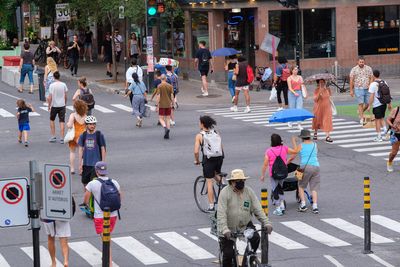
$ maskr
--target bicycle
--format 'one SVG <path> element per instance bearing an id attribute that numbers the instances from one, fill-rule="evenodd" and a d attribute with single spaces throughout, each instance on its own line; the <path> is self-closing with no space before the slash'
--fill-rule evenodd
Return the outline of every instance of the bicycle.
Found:
<path id="1" fill-rule="evenodd" d="M 58 60 L 57 64 L 61 64 L 62 63 L 64 68 L 67 69 L 69 69 L 70 65 L 67 53 L 67 51 L 66 47 L 64 47 L 61 49 L 61 53 L 59 57 L 59 62 Z"/>
<path id="2" fill-rule="evenodd" d="M 247 229 L 243 231 L 243 233 L 239 232 L 233 233 L 231 234 L 232 238 L 235 242 L 233 243 L 234 255 L 234 256 L 232 260 L 232 266 L 235 267 L 243 266 L 252 267 L 261 267 L 263 266 L 257 256 L 257 254 L 254 250 L 251 245 L 250 240 L 256 232 L 261 232 L 261 229 L 257 230 L 256 230 L 252 228 L 247 228 Z M 240 265 L 238 264 L 239 258 L 238 260 L 239 252 L 236 245 L 237 238 L 244 238 L 245 242 L 246 242 L 246 246 L 242 261 Z M 221 247 L 220 249 L 219 258 L 220 266 L 222 267 L 223 261 L 223 253 Z"/>
<path id="3" fill-rule="evenodd" d="M 209 206 L 208 198 L 207 179 L 202 176 L 198 176 L 195 180 L 194 185 L 194 197 L 196 204 L 200 211 L 207 213 L 207 210 Z M 215 206 L 218 202 L 218 198 L 221 191 L 225 184 L 222 183 L 223 179 L 227 176 L 227 173 L 225 173 L 221 172 L 218 176 L 220 177 L 220 181 L 215 181 L 217 182 L 213 184 L 214 202 Z"/>
<path id="4" fill-rule="evenodd" d="M 43 40 L 41 40 L 38 47 L 37 48 L 34 54 L 34 56 L 35 62 L 40 63 L 46 63 L 46 55 L 47 41 Z"/>

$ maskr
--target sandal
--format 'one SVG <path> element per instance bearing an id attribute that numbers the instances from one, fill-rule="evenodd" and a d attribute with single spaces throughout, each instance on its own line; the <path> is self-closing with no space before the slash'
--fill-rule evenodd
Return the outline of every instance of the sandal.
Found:
<path id="1" fill-rule="evenodd" d="M 23 93 L 23 90 L 18 90 L 19 93 Z"/>
<path id="2" fill-rule="evenodd" d="M 328 143 L 332 143 L 334 141 L 329 137 L 330 136 L 326 137 L 325 141 Z"/>
<path id="3" fill-rule="evenodd" d="M 313 140 L 318 140 L 317 135 L 317 133 L 314 133 L 313 138 Z"/>

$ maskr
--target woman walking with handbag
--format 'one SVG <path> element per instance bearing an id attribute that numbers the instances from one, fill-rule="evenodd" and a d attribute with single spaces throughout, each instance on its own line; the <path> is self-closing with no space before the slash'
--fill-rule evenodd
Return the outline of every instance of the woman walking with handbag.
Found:
<path id="1" fill-rule="evenodd" d="M 314 106 L 313 110 L 314 116 L 312 123 L 312 128 L 314 131 L 313 140 L 317 140 L 317 131 L 320 129 L 326 133 L 326 137 L 325 141 L 328 143 L 332 143 L 333 141 L 330 136 L 330 132 L 333 130 L 332 113 L 331 102 L 330 100 L 331 96 L 331 92 L 330 88 L 326 86 L 326 81 L 322 79 L 316 81 L 318 86 L 314 92 Z"/>
<path id="2" fill-rule="evenodd" d="M 141 127 L 146 107 L 145 106 L 147 94 L 146 91 L 147 90 L 145 85 L 141 80 L 140 82 L 139 77 L 137 73 L 133 73 L 132 75 L 133 81 L 129 87 L 129 90 L 128 95 L 131 94 L 133 95 L 132 101 L 133 115 L 135 115 L 137 119 L 136 127 Z"/>
<path id="3" fill-rule="evenodd" d="M 303 78 L 299 75 L 298 74 L 298 66 L 292 66 L 290 69 L 291 74 L 287 80 L 288 87 L 289 91 L 288 93 L 289 109 L 302 109 L 303 107 L 303 98 L 307 98 L 307 91 L 304 85 Z M 302 130 L 301 122 L 298 122 L 298 130 Z M 291 129 L 293 126 L 292 122 L 288 122 L 288 125 Z"/>
<path id="4" fill-rule="evenodd" d="M 298 209 L 299 212 L 305 212 L 307 209 L 304 190 L 309 184 L 313 202 L 312 207 L 312 211 L 315 215 L 319 213 L 317 202 L 318 198 L 317 194 L 319 190 L 320 186 L 320 170 L 318 158 L 317 156 L 318 152 L 317 144 L 311 140 L 311 134 L 309 130 L 302 130 L 299 136 L 302 140 L 301 144 L 297 145 L 296 141 L 293 142 L 295 154 L 300 154 L 300 166 L 296 172 L 296 177 L 298 180 L 298 187 L 299 195 L 301 202 Z"/>
<path id="5" fill-rule="evenodd" d="M 68 131 L 66 135 L 67 137 L 70 131 L 74 131 L 73 139 L 68 142 L 69 147 L 70 151 L 70 162 L 71 174 L 75 174 L 75 170 L 74 166 L 76 149 L 80 135 L 86 130 L 85 120 L 88 108 L 86 103 L 82 100 L 77 99 L 74 103 L 74 108 L 75 112 L 71 113 L 67 125 Z"/>

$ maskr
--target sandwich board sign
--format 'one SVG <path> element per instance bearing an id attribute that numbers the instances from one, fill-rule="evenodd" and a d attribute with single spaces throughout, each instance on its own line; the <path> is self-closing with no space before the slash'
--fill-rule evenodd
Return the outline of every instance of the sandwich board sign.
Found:
<path id="1" fill-rule="evenodd" d="M 0 200 L 0 228 L 3 228 L 19 226 L 24 226 L 29 225 L 30 221 L 28 214 L 28 179 L 25 177 L 20 177 L 16 178 L 0 178 L 0 191 L 1 195 Z"/>
<path id="2" fill-rule="evenodd" d="M 58 220 L 69 220 L 73 217 L 72 206 L 72 198 L 70 170 L 70 166 L 66 165 L 45 164 L 44 167 L 43 192 L 43 209 L 41 213 L 41 217 L 45 219 Z"/>

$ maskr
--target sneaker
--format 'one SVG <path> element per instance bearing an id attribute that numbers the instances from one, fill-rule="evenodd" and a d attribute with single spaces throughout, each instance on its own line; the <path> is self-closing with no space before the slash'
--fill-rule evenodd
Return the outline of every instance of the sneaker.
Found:
<path id="1" fill-rule="evenodd" d="M 319 212 L 318 208 L 313 208 L 312 211 L 314 214 L 318 214 Z"/>
<path id="2" fill-rule="evenodd" d="M 210 208 L 212 207 L 207 207 L 209 208 L 205 211 L 210 212 L 214 212 L 215 211 L 215 207 Z"/>
<path id="3" fill-rule="evenodd" d="M 205 97 L 209 95 L 208 92 L 205 92 L 201 95 L 204 97 Z"/>
<path id="4" fill-rule="evenodd" d="M 298 208 L 299 213 L 300 212 L 304 212 L 307 211 L 307 207 L 305 205 L 303 206 L 300 205 Z"/>
<path id="5" fill-rule="evenodd" d="M 93 61 L 93 59 L 90 59 L 91 64 Z"/>
<path id="6" fill-rule="evenodd" d="M 279 111 L 283 110 L 283 107 L 280 107 L 276 110 Z"/>
<path id="7" fill-rule="evenodd" d="M 247 106 L 244 111 L 244 113 L 250 113 L 251 111 L 249 106 Z"/>
<path id="8" fill-rule="evenodd" d="M 74 76 L 74 73 L 71 72 L 71 76 Z"/>
<path id="9" fill-rule="evenodd" d="M 292 122 L 288 122 L 288 126 L 289 128 L 293 128 L 293 123 Z"/>
<path id="10" fill-rule="evenodd" d="M 43 105 L 48 107 L 48 103 L 46 102 L 44 102 Z"/>
<path id="11" fill-rule="evenodd" d="M 64 144 L 64 140 L 62 139 L 60 139 L 60 144 Z"/>
<path id="12" fill-rule="evenodd" d="M 22 144 L 22 140 L 18 140 L 18 143 Z"/>
<path id="13" fill-rule="evenodd" d="M 202 94 L 206 93 L 205 92 L 202 86 L 201 89 Z"/>
<path id="14" fill-rule="evenodd" d="M 303 128 L 301 124 L 298 124 L 298 128 L 300 131 L 304 129 Z"/>
<path id="15" fill-rule="evenodd" d="M 383 142 L 382 137 L 377 137 L 372 140 L 375 142 L 382 142 L 382 140 Z"/>
<path id="16" fill-rule="evenodd" d="M 26 142 L 24 143 L 25 147 L 28 147 L 29 143 L 28 145 L 28 142 Z"/>
<path id="17" fill-rule="evenodd" d="M 169 139 L 169 135 L 170 131 L 168 128 L 165 132 L 164 139 Z"/>
<path id="18" fill-rule="evenodd" d="M 387 161 L 387 171 L 389 172 L 393 172 L 394 171 L 393 166 L 393 162 L 391 162 Z"/>
<path id="19" fill-rule="evenodd" d="M 276 208 L 273 212 L 274 215 L 281 216 L 283 215 L 283 213 L 280 207 Z"/>
<path id="20" fill-rule="evenodd" d="M 176 123 L 174 122 L 176 121 L 170 120 L 170 124 L 171 126 L 175 126 Z"/>
<path id="21" fill-rule="evenodd" d="M 56 141 L 56 137 L 51 137 L 49 140 L 50 143 L 55 143 Z"/>
<path id="22" fill-rule="evenodd" d="M 364 120 L 362 119 L 360 119 L 360 125 L 364 126 L 362 125 L 364 125 Z"/>
<path id="23" fill-rule="evenodd" d="M 232 111 L 235 112 L 239 111 L 238 110 L 237 106 L 233 106 L 229 109 Z"/>

